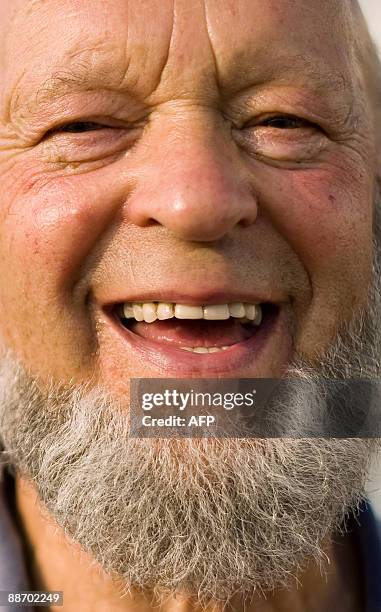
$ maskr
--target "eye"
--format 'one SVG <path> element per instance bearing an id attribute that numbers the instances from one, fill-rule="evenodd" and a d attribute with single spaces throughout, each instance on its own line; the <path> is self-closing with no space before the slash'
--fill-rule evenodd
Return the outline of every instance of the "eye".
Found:
<path id="1" fill-rule="evenodd" d="M 70 123 L 54 129 L 53 132 L 78 133 L 88 132 L 95 131 L 107 128 L 107 126 L 95 122 L 87 121 L 89 122 L 83 121 L 77 122 Z"/>
<path id="2" fill-rule="evenodd" d="M 312 123 L 308 121 L 298 117 L 289 115 L 276 115 L 263 120 L 256 125 L 263 127 L 267 127 L 284 130 L 294 129 L 309 128 L 314 127 Z"/>
<path id="3" fill-rule="evenodd" d="M 248 154 L 263 161 L 270 160 L 274 162 L 298 163 L 307 162 L 318 157 L 328 144 L 324 129 L 319 125 L 307 119 L 289 114 L 276 114 L 264 113 L 254 117 L 242 127 L 233 131 L 234 137 L 238 145 Z"/>

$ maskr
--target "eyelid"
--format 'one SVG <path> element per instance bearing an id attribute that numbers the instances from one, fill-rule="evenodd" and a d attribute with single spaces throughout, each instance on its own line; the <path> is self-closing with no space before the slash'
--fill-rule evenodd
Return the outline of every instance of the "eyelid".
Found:
<path id="1" fill-rule="evenodd" d="M 91 133 L 96 131 L 100 131 L 102 129 L 118 129 L 117 126 L 114 126 L 101 123 L 97 121 L 83 120 L 81 121 L 70 121 L 57 125 L 50 129 L 45 133 L 44 138 L 56 134 L 60 133 L 69 134 L 78 134 Z M 74 132 L 65 131 L 65 128 L 77 124 L 93 124 L 99 126 L 97 129 Z"/>
<path id="2" fill-rule="evenodd" d="M 82 131 L 85 132 L 96 131 L 100 129 L 103 129 L 113 127 L 98 122 L 90 121 L 77 121 L 75 122 L 71 122 L 63 125 L 58 128 L 59 131 L 64 131 L 71 126 L 80 125 L 89 125 L 94 126 L 94 129 L 84 130 Z M 82 133 L 79 131 L 77 132 L 73 132 L 74 133 Z M 71 132 L 67 132 L 67 133 L 71 133 Z"/>
<path id="3" fill-rule="evenodd" d="M 275 113 L 267 113 L 258 117 L 252 118 L 246 122 L 243 126 L 243 128 L 256 127 L 262 127 L 264 122 L 269 121 L 273 119 L 286 119 L 298 121 L 304 123 L 306 128 L 314 128 L 321 129 L 321 127 L 312 121 L 304 117 L 300 117 L 300 116 L 289 113 L 284 113 L 279 112 Z"/>
<path id="4" fill-rule="evenodd" d="M 61 134 L 78 136 L 86 134 L 92 134 L 93 132 L 105 130 L 133 130 L 141 126 L 134 123 L 129 123 L 125 121 L 106 116 L 94 116 L 90 117 L 75 117 L 67 119 L 57 123 L 45 131 L 42 138 L 44 139 L 57 134 Z M 80 132 L 66 132 L 65 128 L 71 125 L 78 124 L 92 123 L 100 127 L 97 129 Z"/>

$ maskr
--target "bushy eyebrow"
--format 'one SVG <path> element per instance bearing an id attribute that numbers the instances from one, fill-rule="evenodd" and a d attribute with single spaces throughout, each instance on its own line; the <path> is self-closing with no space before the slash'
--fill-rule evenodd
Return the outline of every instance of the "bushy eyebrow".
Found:
<path id="1" fill-rule="evenodd" d="M 259 85 L 268 81 L 284 82 L 291 80 L 293 83 L 302 84 L 317 92 L 321 91 L 334 92 L 349 92 L 353 90 L 353 83 L 350 76 L 342 71 L 328 66 L 324 63 L 300 54 L 295 54 L 292 56 L 285 56 L 277 55 L 276 61 L 272 61 L 270 55 L 261 62 L 260 60 L 256 80 Z M 235 88 L 238 93 L 242 90 L 246 89 L 245 84 L 245 80 L 247 80 L 247 69 L 237 58 L 231 68 L 236 83 Z"/>
<path id="2" fill-rule="evenodd" d="M 278 57 L 271 67 L 268 61 L 257 63 L 251 74 L 248 70 L 247 61 L 241 64 L 240 59 L 235 57 L 226 73 L 232 77 L 226 79 L 227 83 L 220 83 L 220 92 L 224 98 L 234 97 L 246 91 L 271 82 L 277 82 L 281 83 L 290 81 L 320 94 L 339 93 L 344 96 L 349 93 L 353 93 L 353 84 L 348 77 L 341 72 L 327 67 L 300 55 L 296 55 L 291 58 L 284 58 Z M 110 65 L 101 62 L 97 65 L 85 62 L 75 62 L 70 66 L 58 67 L 43 81 L 29 100 L 28 107 L 38 107 L 56 102 L 67 94 L 87 91 L 108 90 L 113 92 L 138 98 L 137 93 L 134 89 L 133 83 L 128 83 L 128 79 L 119 79 L 115 77 L 115 71 L 110 70 Z"/>
<path id="3" fill-rule="evenodd" d="M 41 104 L 54 101 L 74 91 L 86 91 L 99 88 L 119 90 L 122 93 L 127 93 L 127 87 L 113 86 L 107 73 L 101 69 L 92 70 L 90 66 L 81 64 L 74 67 L 56 70 L 46 79 L 36 91 L 35 100 L 36 104 Z"/>

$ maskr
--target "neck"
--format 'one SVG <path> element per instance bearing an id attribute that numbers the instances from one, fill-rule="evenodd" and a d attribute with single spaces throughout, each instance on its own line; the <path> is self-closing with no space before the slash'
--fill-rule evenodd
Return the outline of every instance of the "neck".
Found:
<path id="1" fill-rule="evenodd" d="M 355 545 L 349 536 L 338 538 L 335 543 L 330 540 L 325 543 L 324 549 L 330 562 L 324 576 L 315 565 L 308 567 L 299 577 L 299 584 L 287 591 L 283 589 L 270 594 L 266 598 L 255 596 L 249 601 L 236 596 L 228 606 L 216 601 L 202 606 L 196 600 L 176 593 L 159 599 L 153 592 L 145 592 L 129 589 L 127 595 L 119 579 L 108 575 L 75 543 L 66 536 L 42 506 L 33 485 L 20 478 L 16 478 L 16 503 L 30 555 L 30 570 L 33 590 L 64 591 L 64 608 L 56 608 L 68 612 L 100 612 L 107 609 L 116 612 L 170 612 L 276 612 L 309 612 L 313 610 L 317 612 L 333 609 L 337 612 L 358 612 L 364 609 L 357 565 Z"/>

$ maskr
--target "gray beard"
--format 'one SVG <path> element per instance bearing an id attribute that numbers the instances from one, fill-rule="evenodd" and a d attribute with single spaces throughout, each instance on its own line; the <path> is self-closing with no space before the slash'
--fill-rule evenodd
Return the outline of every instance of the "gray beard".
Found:
<path id="1" fill-rule="evenodd" d="M 362 499 L 370 462 L 379 446 L 379 440 L 306 438 L 280 439 L 134 439 L 129 437 L 129 423 L 118 402 L 102 388 L 64 387 L 54 384 L 44 389 L 9 352 L 0 362 L 0 430 L 9 463 L 36 486 L 40 498 L 56 522 L 110 573 L 119 577 L 127 590 L 132 587 L 153 590 L 154 594 L 180 592 L 197 597 L 200 602 L 212 599 L 227 601 L 237 594 L 249 596 L 286 586 L 308 562 L 318 563 L 322 570 L 326 559 L 322 544 L 325 538 L 341 527 L 347 513 L 356 509 Z M 330 349 L 317 364 L 296 357 L 286 374 L 310 382 L 310 394 L 294 393 L 287 408 L 288 416 L 321 413 L 320 401 L 326 378 L 356 377 L 371 378 L 380 376 L 381 334 L 380 261 L 379 240 L 375 238 L 373 278 L 367 308 L 341 329 Z M 376 237 L 381 235 L 377 209 Z"/>

